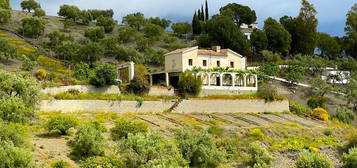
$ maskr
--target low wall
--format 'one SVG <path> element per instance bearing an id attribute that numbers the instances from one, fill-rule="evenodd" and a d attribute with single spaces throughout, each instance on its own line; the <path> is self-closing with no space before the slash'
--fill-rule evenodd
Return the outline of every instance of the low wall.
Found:
<path id="1" fill-rule="evenodd" d="M 184 100 L 176 107 L 174 111 L 180 113 L 231 113 L 244 112 L 242 113 L 251 112 L 280 112 L 289 111 L 289 104 L 288 100 L 268 102 L 264 100 L 257 99 L 249 100 L 208 100 Z"/>
<path id="2" fill-rule="evenodd" d="M 152 86 L 151 85 L 150 90 L 148 94 L 154 96 L 175 96 L 174 89 L 174 88 L 163 87 L 157 86 Z"/>
<path id="3" fill-rule="evenodd" d="M 220 86 L 203 86 L 201 91 L 199 95 L 201 97 L 212 95 L 235 95 L 244 94 L 253 93 L 257 92 L 257 87 L 238 87 Z"/>
<path id="4" fill-rule="evenodd" d="M 63 86 L 46 88 L 41 91 L 45 94 L 49 94 L 54 95 L 59 93 L 68 91 L 70 89 L 75 89 L 81 91 L 79 92 L 88 93 L 94 93 L 113 94 L 120 94 L 120 90 L 119 87 L 114 85 L 102 87 L 98 88 L 92 85 L 73 85 L 69 86 Z"/>
<path id="5" fill-rule="evenodd" d="M 135 101 L 117 101 L 95 100 L 55 100 L 51 101 L 47 100 L 43 100 L 41 104 L 40 110 L 45 111 L 60 111 L 64 112 L 83 111 L 87 111 L 91 112 L 96 111 L 105 111 L 122 113 L 125 112 L 155 112 L 160 113 L 171 108 L 175 103 L 175 101 L 143 101 L 140 107 L 139 102 Z M 178 104 L 178 106 L 171 112 L 184 113 L 221 113 L 254 112 L 280 112 L 289 111 L 289 105 L 288 100 L 269 102 L 265 102 L 265 100 L 184 100 Z"/>
<path id="6" fill-rule="evenodd" d="M 44 100 L 41 103 L 40 111 L 59 111 L 63 112 L 84 111 L 92 112 L 99 111 L 116 112 L 120 113 L 129 112 L 162 112 L 168 109 L 175 103 L 171 101 L 144 101 L 141 105 L 136 101 L 117 101 L 95 100 L 56 100 L 52 101 Z"/>

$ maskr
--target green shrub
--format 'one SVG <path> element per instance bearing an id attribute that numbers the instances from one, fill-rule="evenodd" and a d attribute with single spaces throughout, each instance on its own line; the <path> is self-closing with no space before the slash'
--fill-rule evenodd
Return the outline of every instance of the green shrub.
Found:
<path id="1" fill-rule="evenodd" d="M 277 88 L 276 87 L 271 85 L 266 84 L 258 88 L 258 96 L 263 98 L 267 101 L 273 101 L 278 99 L 279 97 L 277 90 Z"/>
<path id="2" fill-rule="evenodd" d="M 3 168 L 31 168 L 35 167 L 34 161 L 33 160 L 33 156 L 31 152 L 31 151 L 28 150 L 23 148 L 15 147 L 12 143 L 4 142 L 1 141 L 0 144 L 0 167 Z"/>
<path id="3" fill-rule="evenodd" d="M 255 168 L 255 167 L 264 168 L 268 168 L 271 163 L 272 163 L 273 159 L 272 157 L 264 146 L 263 146 L 258 142 L 254 142 L 250 144 L 248 150 L 249 159 L 248 161 L 248 165 Z"/>
<path id="4" fill-rule="evenodd" d="M 51 168 L 70 168 L 70 167 L 69 163 L 66 162 L 62 160 L 57 160 L 59 161 L 55 161 L 51 164 Z"/>
<path id="5" fill-rule="evenodd" d="M 94 26 L 96 27 L 90 27 L 85 30 L 85 35 L 84 33 L 85 37 L 86 37 L 91 40 L 95 42 L 101 40 L 99 39 L 103 39 L 105 36 L 105 31 L 104 27 L 98 26 Z"/>
<path id="6" fill-rule="evenodd" d="M 190 166 L 195 167 L 208 167 L 213 168 L 218 166 L 225 161 L 226 153 L 217 147 L 214 138 L 210 135 L 204 132 L 196 133 L 184 130 L 179 130 L 175 135 L 176 143 L 181 152 L 183 157 L 188 161 Z"/>
<path id="7" fill-rule="evenodd" d="M 114 140 L 119 140 L 123 138 L 127 138 L 128 136 L 128 134 L 136 134 L 142 132 L 147 132 L 148 130 L 148 128 L 146 124 L 145 123 L 129 119 L 121 119 L 117 120 L 114 128 L 112 128 L 111 133 L 111 134 Z"/>
<path id="8" fill-rule="evenodd" d="M 333 132 L 331 129 L 325 129 L 323 132 L 323 134 L 327 136 L 331 136 Z"/>
<path id="9" fill-rule="evenodd" d="M 118 75 L 117 72 L 116 67 L 113 65 L 104 63 L 96 66 L 96 67 L 94 70 L 94 75 L 91 77 L 90 82 L 92 84 L 98 87 L 102 87 L 108 85 L 112 85 L 116 83 L 116 79 Z"/>
<path id="10" fill-rule="evenodd" d="M 45 11 L 44 10 L 40 8 L 36 8 L 34 11 L 34 12 L 33 16 L 38 17 L 42 17 L 46 15 Z"/>
<path id="11" fill-rule="evenodd" d="M 313 109 L 316 108 L 320 108 L 318 107 L 324 108 L 325 106 L 326 101 L 327 103 L 327 98 L 321 97 L 311 97 L 309 98 L 307 103 L 309 107 Z"/>
<path id="12" fill-rule="evenodd" d="M 207 130 L 207 132 L 213 135 L 220 136 L 222 136 L 224 131 L 224 129 L 220 127 L 216 126 L 210 126 Z"/>
<path id="13" fill-rule="evenodd" d="M 156 133 L 150 132 L 146 132 L 148 133 L 129 134 L 127 139 L 124 139 L 120 144 L 120 151 L 122 151 L 122 156 L 124 157 L 125 163 L 127 168 L 148 167 L 185 167 L 186 163 L 175 144 L 165 139 L 160 135 Z"/>
<path id="14" fill-rule="evenodd" d="M 97 19 L 96 26 L 100 26 L 104 27 L 105 32 L 108 33 L 112 32 L 114 30 L 116 23 L 113 19 L 109 17 L 99 16 Z"/>
<path id="15" fill-rule="evenodd" d="M 259 69 L 259 71 L 260 71 L 269 76 L 277 76 L 280 70 L 280 69 L 277 64 L 273 63 L 266 63 L 262 65 Z"/>
<path id="16" fill-rule="evenodd" d="M 338 109 L 337 107 L 336 113 L 333 117 L 338 119 L 339 121 L 349 124 L 355 119 L 355 113 L 351 110 L 345 107 L 339 107 Z"/>
<path id="17" fill-rule="evenodd" d="M 331 161 L 329 160 L 328 159 L 325 155 L 313 152 L 305 151 L 304 151 L 300 153 L 297 161 L 295 165 L 296 167 L 297 168 L 333 168 Z"/>
<path id="18" fill-rule="evenodd" d="M 127 85 L 126 90 L 129 93 L 137 95 L 144 95 L 148 93 L 150 89 L 150 84 L 149 84 L 147 76 L 148 72 L 145 66 L 143 65 L 136 65 L 135 68 L 135 72 L 134 79 L 130 81 L 129 85 Z"/>
<path id="19" fill-rule="evenodd" d="M 347 150 L 351 148 L 357 147 L 357 133 L 353 133 L 349 135 L 347 139 L 348 141 L 346 145 L 346 148 Z"/>
<path id="20" fill-rule="evenodd" d="M 5 24 L 9 22 L 11 17 L 11 11 L 7 9 L 0 8 L 0 24 Z"/>
<path id="21" fill-rule="evenodd" d="M 85 63 L 81 62 L 77 64 L 76 63 L 74 72 L 73 76 L 78 79 L 81 80 L 88 80 L 90 77 L 92 73 L 92 71 L 87 63 Z"/>
<path id="22" fill-rule="evenodd" d="M 88 158 L 80 163 L 80 168 L 119 168 L 124 167 L 122 162 L 123 161 L 113 156 L 98 156 L 96 157 L 92 157 Z"/>
<path id="23" fill-rule="evenodd" d="M 60 116 L 56 116 L 49 119 L 46 124 L 46 127 L 48 131 L 55 131 L 53 130 L 59 131 L 61 135 L 65 135 L 67 134 L 69 129 L 74 127 L 77 126 L 77 119 L 73 117 L 69 116 L 61 115 Z"/>
<path id="24" fill-rule="evenodd" d="M 341 159 L 343 163 L 343 168 L 356 168 L 357 166 L 357 148 L 354 147 L 354 148 L 349 149 L 348 153 L 345 153 L 343 154 Z"/>
<path id="25" fill-rule="evenodd" d="M 43 34 L 45 29 L 45 20 L 41 19 L 42 18 L 32 17 L 26 17 L 28 18 L 24 18 L 20 21 L 22 22 L 22 26 L 19 30 L 19 34 L 20 33 L 25 36 L 28 37 L 32 38 L 36 38 Z"/>
<path id="26" fill-rule="evenodd" d="M 0 119 L 7 121 L 19 123 L 25 123 L 29 122 L 30 118 L 32 115 L 33 109 L 27 107 L 23 100 L 17 97 L 8 97 L 6 98 L 0 98 Z"/>
<path id="27" fill-rule="evenodd" d="M 258 140 L 262 140 L 266 137 L 264 133 L 263 133 L 261 129 L 257 128 L 256 128 L 254 129 L 253 129 L 248 132 L 247 131 L 247 136 L 252 137 Z"/>
<path id="28" fill-rule="evenodd" d="M 103 147 L 104 143 L 104 138 L 102 135 L 102 131 L 97 129 L 96 127 L 91 124 L 86 124 L 81 127 L 77 132 L 73 143 L 73 149 L 72 154 L 80 158 L 84 158 L 94 156 L 98 156 L 103 155 L 104 151 Z"/>
<path id="29" fill-rule="evenodd" d="M 177 89 L 180 94 L 185 97 L 188 96 L 198 96 L 201 91 L 202 87 L 202 80 L 200 77 L 196 76 L 190 72 L 185 72 L 180 74 L 180 79 L 178 83 Z"/>
<path id="30" fill-rule="evenodd" d="M 294 102 L 289 102 L 290 110 L 292 112 L 298 115 L 312 115 L 313 113 L 312 109 L 308 108 Z"/>
<path id="31" fill-rule="evenodd" d="M 7 123 L 0 121 L 0 129 L 1 127 L 0 135 L 0 139 L 2 142 L 6 142 L 11 143 L 16 147 L 25 148 L 29 148 L 31 147 L 30 138 L 28 131 L 22 126 L 18 124 L 12 123 Z"/>

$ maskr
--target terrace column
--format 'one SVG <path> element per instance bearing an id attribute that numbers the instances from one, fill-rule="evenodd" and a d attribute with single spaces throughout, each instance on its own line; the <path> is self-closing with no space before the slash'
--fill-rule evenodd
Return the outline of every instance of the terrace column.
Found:
<path id="1" fill-rule="evenodd" d="M 151 87 L 153 84 L 153 79 L 152 75 L 149 75 L 150 85 Z"/>
<path id="2" fill-rule="evenodd" d="M 231 73 L 232 79 L 232 87 L 236 86 L 235 85 L 235 81 L 236 75 L 235 73 Z"/>
<path id="3" fill-rule="evenodd" d="M 223 73 L 221 73 L 219 74 L 220 78 L 220 86 L 223 86 Z"/>
<path id="4" fill-rule="evenodd" d="M 134 62 L 130 62 L 129 67 L 129 81 L 133 80 L 134 79 L 135 69 Z"/>
<path id="5" fill-rule="evenodd" d="M 166 84 L 167 88 L 170 84 L 169 81 L 169 73 L 165 73 Z"/>
<path id="6" fill-rule="evenodd" d="M 210 84 L 211 80 L 211 74 L 209 73 L 207 73 L 208 85 L 209 86 L 211 86 L 211 82 Z"/>
<path id="7" fill-rule="evenodd" d="M 255 75 L 255 87 L 258 88 L 258 77 L 259 76 Z"/>
<path id="8" fill-rule="evenodd" d="M 246 74 L 243 74 L 243 80 L 244 78 L 243 83 L 244 87 L 248 86 L 247 85 L 246 76 L 247 78 Z"/>

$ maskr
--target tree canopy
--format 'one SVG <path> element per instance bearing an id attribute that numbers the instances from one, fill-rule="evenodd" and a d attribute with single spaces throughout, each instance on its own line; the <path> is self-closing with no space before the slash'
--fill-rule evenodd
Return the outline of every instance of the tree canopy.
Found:
<path id="1" fill-rule="evenodd" d="M 211 45 L 220 45 L 226 48 L 229 48 L 239 53 L 243 54 L 247 54 L 249 51 L 249 43 L 245 36 L 243 34 L 238 26 L 232 21 L 230 17 L 227 16 L 217 15 L 207 22 L 207 32 Z"/>
<path id="2" fill-rule="evenodd" d="M 264 23 L 264 30 L 268 39 L 268 49 L 274 52 L 279 52 L 283 54 L 288 54 L 289 52 L 291 40 L 291 36 L 288 31 L 284 28 L 284 26 L 279 23 L 275 20 L 273 18 L 269 17 Z"/>
<path id="3" fill-rule="evenodd" d="M 28 12 L 32 12 L 31 11 L 36 9 L 37 8 L 41 8 L 40 4 L 38 3 L 34 0 L 26 0 L 22 1 L 20 5 L 22 6 L 20 7 L 24 10 L 27 10 Z"/>
<path id="4" fill-rule="evenodd" d="M 223 15 L 231 17 L 234 22 L 235 23 L 239 26 L 243 24 L 251 24 L 256 21 L 257 18 L 256 15 L 255 11 L 250 9 L 248 6 L 241 5 L 236 3 L 231 3 L 225 6 L 220 9 L 220 13 Z"/>
<path id="5" fill-rule="evenodd" d="M 175 34 L 182 35 L 187 34 L 191 32 L 191 24 L 190 24 L 186 22 L 179 22 L 174 24 L 173 23 L 172 28 Z"/>
<path id="6" fill-rule="evenodd" d="M 145 16 L 144 18 L 144 14 L 138 12 L 138 13 L 129 14 L 123 17 L 123 21 L 122 22 L 127 25 L 136 29 L 139 30 L 143 27 L 146 21 Z"/>

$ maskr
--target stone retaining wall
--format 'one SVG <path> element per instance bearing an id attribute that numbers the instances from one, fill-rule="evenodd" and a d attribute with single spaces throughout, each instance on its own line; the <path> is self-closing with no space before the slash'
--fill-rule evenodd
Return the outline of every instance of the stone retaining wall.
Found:
<path id="1" fill-rule="evenodd" d="M 162 112 L 170 108 L 175 102 L 169 101 L 146 101 L 142 102 L 134 101 L 118 101 L 96 100 L 56 100 L 52 101 L 44 100 L 41 104 L 40 111 L 59 111 L 63 112 L 84 111 L 93 112 L 97 111 L 116 112 L 120 113 L 129 112 Z"/>
<path id="2" fill-rule="evenodd" d="M 289 111 L 289 104 L 288 100 L 279 101 L 267 102 L 261 99 L 243 100 L 210 100 L 184 100 L 176 107 L 175 112 L 182 113 L 234 113 L 241 112 L 245 113 L 250 112 L 280 112 Z"/>
<path id="3" fill-rule="evenodd" d="M 49 94 L 53 95 L 64 92 L 68 91 L 70 89 L 75 89 L 81 92 L 86 93 L 93 93 L 112 94 L 120 94 L 120 90 L 119 87 L 114 85 L 102 87 L 98 88 L 92 85 L 73 85 L 69 86 L 63 86 L 46 88 L 41 91 L 45 94 Z"/>
<path id="4" fill-rule="evenodd" d="M 154 96 L 175 96 L 174 88 L 163 87 L 157 86 L 152 86 L 151 85 L 150 90 L 148 94 Z"/>
<path id="5" fill-rule="evenodd" d="M 169 109 L 175 104 L 175 100 L 167 101 L 146 101 L 142 102 L 132 101 L 117 101 L 95 100 L 53 100 L 55 101 L 44 100 L 41 104 L 40 110 L 45 111 L 60 111 L 64 112 L 81 111 L 103 111 L 123 113 L 124 112 L 155 112 L 159 113 Z M 289 103 L 287 100 L 270 102 L 265 102 L 265 100 L 184 100 L 178 104 L 178 106 L 171 112 L 184 113 L 221 113 L 254 112 L 280 112 L 289 111 Z"/>

